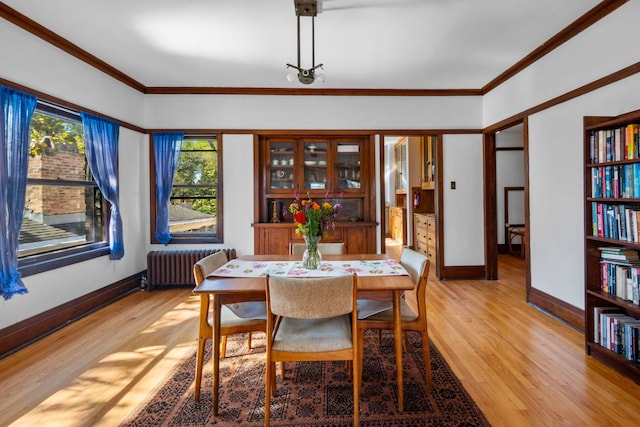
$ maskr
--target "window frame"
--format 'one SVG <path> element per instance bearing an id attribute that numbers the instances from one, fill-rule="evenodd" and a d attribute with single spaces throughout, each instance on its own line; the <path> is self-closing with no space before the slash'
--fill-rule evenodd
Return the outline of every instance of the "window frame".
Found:
<path id="1" fill-rule="evenodd" d="M 102 210 L 101 215 L 103 226 L 101 241 L 89 243 L 44 253 L 31 255 L 18 258 L 18 270 L 23 278 L 25 277 L 70 265 L 110 254 L 108 230 L 110 217 L 108 213 L 112 205 L 101 195 Z M 79 113 L 38 99 L 34 113 L 38 112 L 60 117 L 72 121 L 83 123 Z M 27 184 L 45 185 L 53 183 L 57 184 L 61 181 L 50 179 L 28 178 Z M 94 184 L 87 186 L 85 182 L 80 183 L 72 180 L 64 181 L 65 186 L 81 186 L 98 188 L 94 178 Z"/>
<path id="2" fill-rule="evenodd" d="M 185 132 L 184 139 L 201 138 L 215 138 L 217 143 L 217 192 L 216 235 L 208 232 L 186 232 L 171 233 L 172 238 L 167 245 L 178 244 L 220 244 L 224 243 L 223 198 L 223 164 L 222 160 L 223 152 L 222 132 L 210 132 L 206 131 L 196 132 Z M 155 178 L 155 164 L 153 142 L 153 134 L 149 133 L 149 157 L 150 217 L 150 242 L 153 244 L 161 244 L 155 237 L 156 226 L 157 206 Z M 163 130 L 163 132 L 170 132 L 170 130 Z"/>

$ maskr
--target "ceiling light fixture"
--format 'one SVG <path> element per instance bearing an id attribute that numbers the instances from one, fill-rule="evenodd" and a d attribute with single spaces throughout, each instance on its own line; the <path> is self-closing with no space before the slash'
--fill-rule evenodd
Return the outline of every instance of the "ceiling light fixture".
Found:
<path id="1" fill-rule="evenodd" d="M 324 82 L 324 74 L 316 74 L 316 70 L 323 67 L 323 63 L 315 65 L 315 17 L 317 14 L 317 0 L 294 0 L 295 11 L 297 18 L 297 66 L 287 63 L 287 68 L 293 68 L 297 70 L 297 77 L 300 82 L 304 84 L 310 84 L 317 80 Z M 301 68 L 300 27 L 300 16 L 311 17 L 311 33 L 312 55 L 312 67 L 307 69 Z M 293 81 L 296 77 L 296 73 L 291 73 L 286 76 L 289 81 Z"/>

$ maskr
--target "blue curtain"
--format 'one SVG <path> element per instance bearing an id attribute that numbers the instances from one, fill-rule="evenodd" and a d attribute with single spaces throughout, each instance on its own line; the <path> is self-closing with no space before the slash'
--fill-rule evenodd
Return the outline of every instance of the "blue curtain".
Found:
<path id="1" fill-rule="evenodd" d="M 18 255 L 19 235 L 23 220 L 28 168 L 30 137 L 29 132 L 31 118 L 36 106 L 37 97 L 9 88 L 0 86 L 0 243 L 0 286 L 3 298 L 7 300 L 16 294 L 23 294 L 28 292 L 21 278 L 18 268 Z"/>
<path id="2" fill-rule="evenodd" d="M 115 260 L 121 259 L 124 255 L 124 249 L 122 223 L 119 206 L 118 154 L 119 124 L 87 113 L 81 112 L 84 134 L 86 157 L 91 171 L 102 194 L 111 205 L 109 229 L 110 259 Z"/>
<path id="3" fill-rule="evenodd" d="M 153 133 L 153 145 L 155 165 L 156 195 L 157 212 L 156 217 L 156 227 L 155 238 L 166 246 L 172 238 L 169 232 L 169 199 L 172 191 L 173 181 L 181 150 L 182 141 L 184 137 L 184 133 L 178 132 L 164 132 L 162 133 Z"/>

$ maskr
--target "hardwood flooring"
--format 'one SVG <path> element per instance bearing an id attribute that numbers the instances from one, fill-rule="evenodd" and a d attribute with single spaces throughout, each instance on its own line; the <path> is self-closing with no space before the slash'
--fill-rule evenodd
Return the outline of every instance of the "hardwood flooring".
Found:
<path id="1" fill-rule="evenodd" d="M 586 355 L 582 333 L 525 303 L 523 260 L 506 255 L 499 258 L 500 281 L 439 281 L 432 276 L 427 293 L 431 339 L 443 355 L 467 390 L 494 426 L 621 426 L 640 425 L 640 386 Z M 187 288 L 132 294 L 0 360 L 0 426 L 115 426 L 161 382 L 168 371 L 193 345 L 197 337 L 198 301 Z"/>

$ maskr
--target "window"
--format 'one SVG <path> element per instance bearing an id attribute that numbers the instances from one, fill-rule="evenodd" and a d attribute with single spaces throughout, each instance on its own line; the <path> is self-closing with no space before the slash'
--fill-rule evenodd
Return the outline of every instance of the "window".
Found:
<path id="1" fill-rule="evenodd" d="M 169 205 L 169 230 L 172 236 L 170 243 L 222 243 L 222 213 L 221 184 L 219 178 L 221 174 L 221 143 L 215 135 L 185 135 L 183 140 Z M 152 236 L 155 235 L 155 216 L 152 220 Z M 155 192 L 152 192 L 152 205 L 155 210 Z M 152 182 L 156 181 L 152 174 Z"/>
<path id="2" fill-rule="evenodd" d="M 48 268 L 37 268 L 30 272 L 28 267 L 45 263 L 54 263 L 53 268 L 80 260 L 68 257 L 75 255 L 89 251 L 107 246 L 106 223 L 107 218 L 104 214 L 108 209 L 90 172 L 85 155 L 82 123 L 78 114 L 39 102 L 32 117 L 30 132 L 31 139 L 28 175 L 23 222 L 19 238 L 19 265 L 22 274 L 44 271 Z"/>

